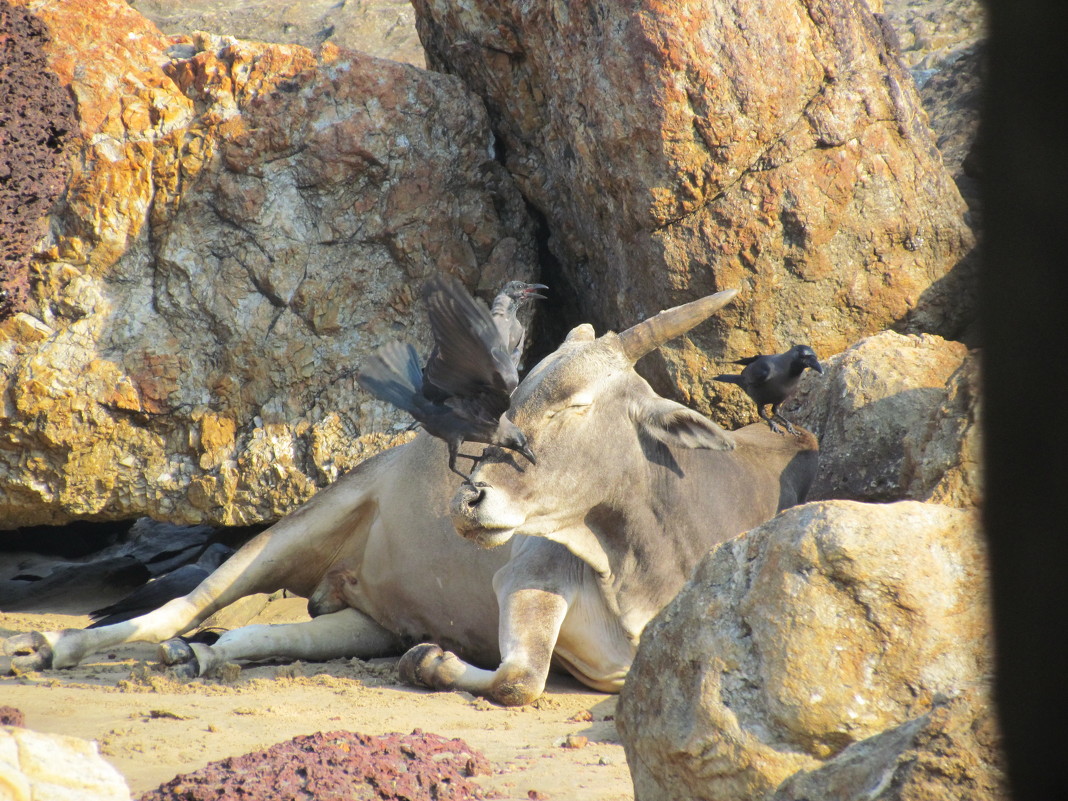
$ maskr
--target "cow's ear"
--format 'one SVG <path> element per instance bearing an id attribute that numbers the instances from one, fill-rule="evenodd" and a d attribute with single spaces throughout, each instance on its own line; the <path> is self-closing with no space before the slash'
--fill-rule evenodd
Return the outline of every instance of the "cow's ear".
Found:
<path id="1" fill-rule="evenodd" d="M 567 342 L 581 342 L 592 341 L 596 338 L 593 326 L 587 323 L 583 323 L 576 326 L 568 333 L 564 341 Z"/>
<path id="2" fill-rule="evenodd" d="M 643 428 L 652 436 L 666 444 L 680 447 L 719 450 L 732 450 L 736 446 L 732 435 L 702 415 L 680 404 L 661 397 L 654 397 L 643 402 L 638 413 L 639 421 Z"/>

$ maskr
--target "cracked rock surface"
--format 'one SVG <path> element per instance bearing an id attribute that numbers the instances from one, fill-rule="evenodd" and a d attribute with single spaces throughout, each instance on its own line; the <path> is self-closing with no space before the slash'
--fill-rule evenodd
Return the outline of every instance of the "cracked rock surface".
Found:
<path id="1" fill-rule="evenodd" d="M 828 500 L 795 507 L 759 527 L 712 550 L 677 597 L 645 629 L 639 651 L 622 692 L 617 719 L 635 785 L 635 797 L 644 801 L 685 798 L 731 801 L 767 798 L 788 778 L 807 792 L 777 794 L 775 798 L 895 798 L 886 786 L 875 792 L 866 782 L 884 763 L 895 769 L 894 755 L 875 758 L 851 780 L 840 769 L 851 749 L 928 714 L 945 700 L 969 693 L 972 718 L 955 728 L 968 728 L 975 716 L 990 718 L 989 685 L 992 660 L 985 551 L 976 513 L 913 500 L 884 505 Z M 927 764 L 946 754 L 937 736 L 920 746 L 915 734 L 929 722 L 924 720 L 889 744 L 899 752 L 915 747 Z M 946 775 L 940 792 L 913 798 L 997 797 L 971 794 L 966 770 Z M 994 750 L 969 748 L 964 762 L 976 766 L 993 758 Z M 803 777 L 825 766 L 839 788 Z M 986 764 L 982 771 L 998 772 L 997 764 Z"/>
<path id="2" fill-rule="evenodd" d="M 458 5 L 447 0 L 414 0 L 429 66 L 458 75 L 484 99 L 503 145 L 504 161 L 530 203 L 545 216 L 563 279 L 579 299 L 581 319 L 614 330 L 665 308 L 723 288 L 740 287 L 744 295 L 692 335 L 647 360 L 646 371 L 689 403 L 734 423 L 756 419 L 749 406 L 709 380 L 719 371 L 707 354 L 727 360 L 808 342 L 820 353 L 839 353 L 855 340 L 886 328 L 952 337 L 974 317 L 973 300 L 961 287 L 972 268 L 963 262 L 974 241 L 960 196 L 937 151 L 911 77 L 877 19 L 863 3 L 829 0 L 682 4 L 591 2 L 578 11 L 556 3 L 504 4 L 483 0 Z"/>
<path id="3" fill-rule="evenodd" d="M 425 347 L 430 333 L 413 294 L 429 274 L 443 269 L 489 297 L 508 279 L 534 280 L 534 246 L 531 223 L 515 185 L 491 155 L 491 135 L 483 105 L 454 78 L 327 45 L 314 52 L 299 45 L 263 44 L 207 35 L 167 36 L 121 0 L 18 1 L 50 30 L 47 64 L 75 99 L 84 147 L 72 156 L 72 175 L 34 257 L 34 283 L 24 311 L 0 322 L 0 517 L 4 527 L 150 516 L 176 523 L 243 524 L 277 519 L 365 457 L 398 440 L 409 419 L 358 391 L 352 376 L 362 356 L 393 337 Z"/>

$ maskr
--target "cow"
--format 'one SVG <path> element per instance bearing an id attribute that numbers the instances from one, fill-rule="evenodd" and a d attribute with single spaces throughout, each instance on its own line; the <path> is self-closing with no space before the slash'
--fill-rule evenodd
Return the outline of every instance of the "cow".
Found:
<path id="1" fill-rule="evenodd" d="M 734 297 L 731 289 L 665 311 L 622 332 L 597 337 L 587 323 L 574 328 L 560 347 L 535 366 L 515 391 L 511 413 L 540 456 L 534 465 L 501 448 L 485 448 L 469 483 L 462 484 L 448 469 L 445 444 L 425 433 L 367 460 L 248 543 L 188 594 L 137 618 L 100 628 L 14 635 L 4 643 L 10 669 L 72 667 L 89 654 L 129 641 L 159 642 L 161 660 L 193 675 L 205 675 L 234 660 L 365 658 L 402 654 L 398 671 L 406 683 L 441 690 L 466 690 L 506 706 L 530 703 L 542 693 L 551 666 L 564 669 L 591 689 L 618 692 L 633 658 L 643 627 L 676 593 L 707 550 L 802 501 L 814 476 L 819 447 L 810 432 L 783 438 L 757 423 L 729 433 L 691 409 L 658 395 L 633 369 L 637 359 L 706 319 Z M 243 596 L 280 589 L 308 598 L 309 622 L 246 626 L 227 632 L 211 645 L 173 639 Z"/>

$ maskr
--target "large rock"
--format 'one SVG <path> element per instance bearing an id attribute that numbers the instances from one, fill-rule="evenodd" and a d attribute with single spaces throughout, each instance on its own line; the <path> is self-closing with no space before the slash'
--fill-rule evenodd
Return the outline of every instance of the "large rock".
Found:
<path id="1" fill-rule="evenodd" d="M 808 500 L 847 499 L 880 502 L 911 499 L 962 507 L 977 505 L 981 499 L 978 357 L 959 342 L 947 341 L 933 335 L 901 335 L 890 331 L 863 339 L 842 353 L 824 360 L 824 376 L 806 370 L 796 395 L 783 405 L 783 414 L 813 431 L 821 441 L 820 467 Z"/>
<path id="2" fill-rule="evenodd" d="M 785 781 L 772 796 L 771 801 L 807 801 L 811 799 L 833 799 L 840 801 L 932 801 L 943 799 L 969 799 L 973 801 L 1009 801 L 1010 796 L 995 713 L 988 697 L 972 692 L 966 692 L 956 697 L 936 704 L 930 712 L 851 746 L 816 770 L 796 774 Z"/>
<path id="3" fill-rule="evenodd" d="M 352 0 L 346 3 L 335 0 L 130 0 L 132 6 L 154 22 L 166 33 L 178 34 L 202 31 L 260 41 L 299 44 L 313 49 L 326 42 L 379 57 L 424 66 L 425 61 L 415 28 L 414 13 L 409 0 Z"/>
<path id="4" fill-rule="evenodd" d="M 485 99 L 501 141 L 503 160 L 532 204 L 547 218 L 551 249 L 572 292 L 578 299 L 580 315 L 601 327 L 628 325 L 667 306 L 719 289 L 741 287 L 741 298 L 692 336 L 700 350 L 682 341 L 654 356 L 644 368 L 665 386 L 671 378 L 685 400 L 706 411 L 721 403 L 727 417 L 747 414 L 746 405 L 713 383 L 704 352 L 731 358 L 807 342 L 823 353 L 838 353 L 863 336 L 888 328 L 953 336 L 971 321 L 970 264 L 956 269 L 973 245 L 964 205 L 933 144 L 913 81 L 864 3 L 840 0 L 668 4 L 651 0 L 623 4 L 606 0 L 585 3 L 581 10 L 545 0 L 520 4 L 484 1 L 414 0 L 420 34 L 430 66 L 458 75 Z"/>
<path id="5" fill-rule="evenodd" d="M 748 801 L 764 798 L 794 773 L 815 770 L 851 746 L 927 713 L 937 700 L 971 690 L 982 696 L 992 663 L 985 555 L 975 513 L 915 502 L 881 505 L 836 501 L 798 506 L 710 552 L 683 590 L 646 629 L 620 699 L 617 719 L 639 801 L 685 798 Z M 817 791 L 811 798 L 837 797 Z"/>
<path id="6" fill-rule="evenodd" d="M 130 792 L 121 774 L 100 756 L 96 743 L 69 736 L 46 734 L 12 726 L 0 726 L 0 798 L 13 801 L 130 801 Z"/>
<path id="7" fill-rule="evenodd" d="M 959 191 L 968 204 L 973 226 L 981 228 L 980 162 L 977 146 L 983 79 L 986 68 L 986 49 L 984 44 L 977 44 L 930 77 L 919 91 L 944 162 L 957 184 Z"/>
<path id="8" fill-rule="evenodd" d="M 76 100 L 84 146 L 73 156 L 73 175 L 35 258 L 33 292 L 26 311 L 0 324 L 0 527 L 148 516 L 180 523 L 236 524 L 277 519 L 364 457 L 392 442 L 408 419 L 359 392 L 352 377 L 363 356 L 388 339 L 430 340 L 416 295 L 425 277 L 444 270 L 489 296 L 508 278 L 533 279 L 536 248 L 524 201 L 492 154 L 492 138 L 484 108 L 456 79 L 326 45 L 316 53 L 296 45 L 268 45 L 209 37 L 166 37 L 121 0 L 19 1 L 47 24 L 53 40 L 45 52 L 49 64 Z"/>
<path id="9" fill-rule="evenodd" d="M 948 67 L 985 37 L 987 25 L 985 4 L 980 0 L 884 0 L 882 11 L 895 30 L 902 59 L 921 84 L 925 83 L 931 76 Z"/>

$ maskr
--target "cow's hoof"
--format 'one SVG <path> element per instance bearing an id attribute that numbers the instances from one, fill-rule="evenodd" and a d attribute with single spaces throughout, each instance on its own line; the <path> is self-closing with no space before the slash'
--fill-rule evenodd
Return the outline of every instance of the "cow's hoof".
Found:
<path id="1" fill-rule="evenodd" d="M 14 635 L 3 641 L 3 651 L 5 658 L 0 663 L 0 675 L 6 675 L 48 669 L 52 667 L 53 659 L 52 647 L 44 636 L 39 631 Z"/>
<path id="2" fill-rule="evenodd" d="M 431 688 L 436 688 L 433 679 L 435 668 L 445 656 L 445 652 L 437 645 L 425 643 L 410 648 L 401 658 L 398 665 L 398 670 L 401 680 L 406 684 Z"/>
<path id="3" fill-rule="evenodd" d="M 168 666 L 186 665 L 191 664 L 196 668 L 196 656 L 188 643 L 178 637 L 161 643 L 158 647 L 158 660 Z"/>
<path id="4" fill-rule="evenodd" d="M 191 662 L 177 663 L 172 665 L 167 668 L 166 675 L 179 681 L 189 681 L 197 678 L 199 674 L 199 667 L 195 660 Z"/>

